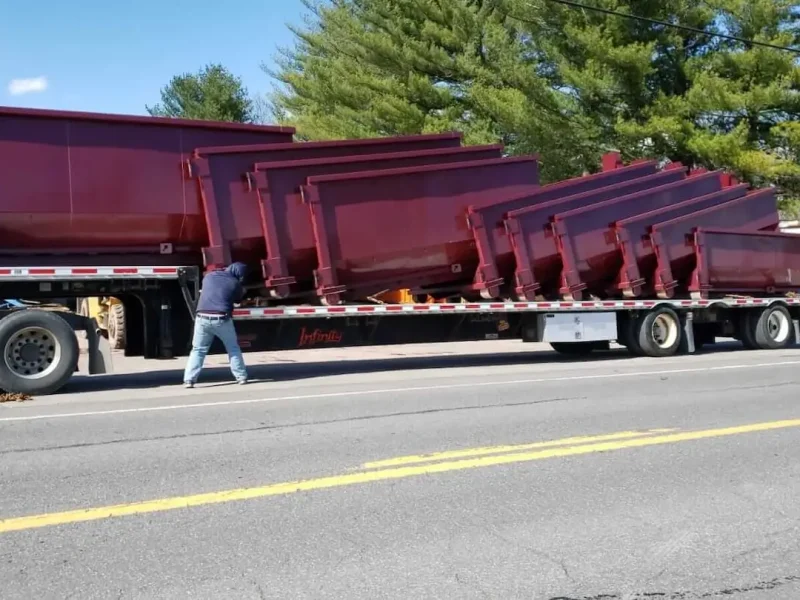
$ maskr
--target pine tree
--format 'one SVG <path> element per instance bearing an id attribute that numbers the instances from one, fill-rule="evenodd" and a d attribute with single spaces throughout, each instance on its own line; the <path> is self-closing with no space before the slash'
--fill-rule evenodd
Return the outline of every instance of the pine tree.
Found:
<path id="1" fill-rule="evenodd" d="M 459 129 L 470 144 L 503 141 L 511 154 L 540 152 L 546 181 L 596 169 L 601 152 L 615 148 L 627 158 L 649 157 L 711 168 L 728 168 L 755 185 L 777 185 L 788 209 L 800 195 L 800 127 L 795 124 L 800 114 L 800 71 L 797 54 L 541 0 L 306 0 L 312 16 L 304 28 L 296 28 L 297 46 L 284 54 L 275 77 L 284 85 L 272 98 L 275 114 L 310 139 L 387 135 Z M 798 13 L 792 0 L 581 0 L 585 5 L 788 47 L 798 42 Z"/>
<path id="2" fill-rule="evenodd" d="M 306 3 L 314 16 L 305 28 L 293 30 L 299 40 L 296 48 L 285 53 L 275 76 L 285 86 L 272 98 L 276 116 L 296 126 L 300 135 L 307 139 L 369 137 L 461 130 L 468 144 L 503 142 L 511 154 L 540 152 L 544 178 L 549 180 L 566 177 L 597 166 L 601 150 L 598 131 L 569 95 L 553 89 L 539 71 L 541 59 L 529 51 L 529 43 L 519 23 L 508 20 L 491 2 L 478 0 L 334 0 L 330 2 Z"/>
<path id="3" fill-rule="evenodd" d="M 585 114 L 594 118 L 605 139 L 613 139 L 627 157 L 668 158 L 692 166 L 730 169 L 754 185 L 776 185 L 781 193 L 783 207 L 791 212 L 800 191 L 800 167 L 797 162 L 798 138 L 795 122 L 800 115 L 800 70 L 795 53 L 588 11 L 562 7 L 549 12 L 545 21 L 552 30 L 541 38 L 547 52 L 557 65 L 555 85 L 567 85 L 575 94 Z M 617 11 L 779 46 L 791 46 L 798 42 L 798 15 L 795 1 L 787 0 L 717 0 L 700 3 L 693 0 L 595 0 L 589 4 Z M 555 35 L 559 28 L 565 35 Z"/>
<path id="4" fill-rule="evenodd" d="M 176 117 L 193 119 L 248 123 L 255 121 L 254 107 L 246 89 L 239 78 L 233 75 L 221 65 L 209 65 L 195 74 L 185 74 L 173 77 L 169 84 L 161 90 L 162 104 L 146 108 L 152 116 Z"/>

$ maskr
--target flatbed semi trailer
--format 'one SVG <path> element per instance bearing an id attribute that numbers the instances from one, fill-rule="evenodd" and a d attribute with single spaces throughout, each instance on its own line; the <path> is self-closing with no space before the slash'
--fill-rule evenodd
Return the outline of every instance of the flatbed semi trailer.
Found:
<path id="1" fill-rule="evenodd" d="M 526 302 L 514 301 L 395 304 L 302 305 L 237 308 L 234 314 L 240 344 L 244 352 L 309 348 L 517 339 L 527 342 L 546 342 L 563 355 L 585 356 L 616 341 L 638 356 L 662 357 L 694 352 L 700 347 L 712 345 L 718 337 L 737 338 L 747 349 L 781 349 L 800 341 L 800 297 L 752 297 L 644 299 Z M 191 335 L 202 272 L 199 266 L 0 266 L 0 297 L 55 298 L 110 296 L 121 298 L 127 314 L 125 355 L 166 360 L 188 354 L 191 349 Z M 78 334 L 84 332 L 88 340 L 88 374 L 112 373 L 111 351 L 93 319 L 67 311 L 23 306 L 0 309 L 0 390 L 31 395 L 53 394 L 64 387 L 78 368 L 79 351 Z M 211 349 L 212 354 L 225 353 L 218 341 Z"/>

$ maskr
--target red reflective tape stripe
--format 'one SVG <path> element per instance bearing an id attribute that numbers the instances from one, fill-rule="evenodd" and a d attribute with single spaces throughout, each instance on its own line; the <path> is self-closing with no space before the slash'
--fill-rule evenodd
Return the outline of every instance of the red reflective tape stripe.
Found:
<path id="1" fill-rule="evenodd" d="M 401 311 L 404 309 L 403 305 L 385 305 L 385 308 L 387 312 L 396 312 Z"/>
<path id="2" fill-rule="evenodd" d="M 56 273 L 55 269 L 29 269 L 28 272 L 31 275 L 53 275 Z"/>
<path id="3" fill-rule="evenodd" d="M 137 268 L 116 268 L 112 269 L 112 274 L 134 274 L 138 273 L 139 269 Z"/>
<path id="4" fill-rule="evenodd" d="M 454 310 L 456 309 L 456 305 L 450 304 L 440 304 L 442 305 L 438 305 L 442 311 L 450 310 Z"/>
<path id="5" fill-rule="evenodd" d="M 372 306 L 361 306 L 357 307 L 357 312 L 375 312 L 376 307 Z M 331 312 L 338 312 L 333 310 L 332 310 Z"/>
<path id="6" fill-rule="evenodd" d="M 490 304 L 489 307 L 491 309 L 504 309 L 506 305 L 502 304 Z"/>
<path id="7" fill-rule="evenodd" d="M 98 269 L 96 268 L 75 268 L 71 269 L 71 274 L 96 274 L 98 273 Z"/>
<path id="8" fill-rule="evenodd" d="M 11 275 L 11 269 L 0 269 L 0 275 Z"/>
<path id="9" fill-rule="evenodd" d="M 538 306 L 542 308 L 550 308 L 553 306 L 552 303 L 548 302 L 543 302 L 538 304 Z"/>
<path id="10" fill-rule="evenodd" d="M 414 311 L 429 311 L 430 309 L 430 305 L 414 305 L 413 308 Z"/>
<path id="11" fill-rule="evenodd" d="M 481 305 L 479 304 L 468 304 L 466 305 L 465 305 L 467 310 L 479 310 L 481 309 Z"/>
<path id="12" fill-rule="evenodd" d="M 317 310 L 313 308 L 298 308 L 297 311 L 298 314 L 314 314 L 318 311 Z"/>
<path id="13" fill-rule="evenodd" d="M 172 274 L 177 273 L 178 270 L 175 268 L 153 268 L 153 273 L 156 274 Z"/>
<path id="14" fill-rule="evenodd" d="M 263 314 L 266 316 L 280 315 L 284 315 L 285 314 L 285 310 L 281 309 L 263 309 Z"/>

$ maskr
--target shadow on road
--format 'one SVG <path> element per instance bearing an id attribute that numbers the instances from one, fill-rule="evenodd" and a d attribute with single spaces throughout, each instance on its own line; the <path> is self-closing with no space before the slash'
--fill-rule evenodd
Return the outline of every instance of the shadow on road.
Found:
<path id="1" fill-rule="evenodd" d="M 495 354 L 469 354 L 383 358 L 368 360 L 346 360 L 293 363 L 281 362 L 247 365 L 252 382 L 270 382 L 289 381 L 331 376 L 389 372 L 393 371 L 523 365 L 532 363 L 543 364 L 587 361 L 592 363 L 631 358 L 625 349 L 613 349 L 608 351 L 598 352 L 587 358 L 572 358 L 548 351 L 535 351 Z M 183 369 L 161 369 L 157 371 L 106 375 L 92 377 L 77 375 L 63 389 L 63 393 L 73 393 L 107 391 L 127 389 L 143 389 L 182 384 Z M 199 382 L 205 386 L 212 385 L 226 386 L 234 384 L 229 368 L 225 366 L 205 366 Z M 716 353 L 742 349 L 738 343 L 722 343 L 702 353 Z"/>

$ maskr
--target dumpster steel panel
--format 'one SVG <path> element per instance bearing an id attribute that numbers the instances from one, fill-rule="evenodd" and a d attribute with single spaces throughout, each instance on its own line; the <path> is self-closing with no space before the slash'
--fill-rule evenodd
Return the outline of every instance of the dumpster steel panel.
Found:
<path id="1" fill-rule="evenodd" d="M 626 297 L 635 297 L 652 290 L 653 275 L 657 265 L 656 257 L 650 242 L 649 229 L 652 225 L 724 203 L 745 196 L 748 191 L 748 184 L 740 184 L 696 199 L 692 199 L 616 222 L 613 227 L 615 234 L 608 239 L 608 243 L 614 245 L 620 254 L 620 267 L 613 290 Z"/>
<path id="2" fill-rule="evenodd" d="M 693 248 L 695 256 L 695 265 L 688 290 L 693 297 L 705 297 L 732 294 L 774 295 L 781 293 L 800 291 L 800 235 L 775 232 L 698 228 L 693 234 Z"/>
<path id="3" fill-rule="evenodd" d="M 173 256 L 187 254 L 195 257 L 208 242 L 202 207 L 194 192 L 194 185 L 185 179 L 185 161 L 199 144 L 291 143 L 294 129 L 157 118 L 21 109 L 0 108 L 0 179 L 3 191 L 0 203 L 0 253 L 74 254 L 91 251 L 98 255 L 113 255 L 124 258 L 134 253 L 159 255 L 170 244 Z"/>
<path id="4" fill-rule="evenodd" d="M 699 174 L 678 182 L 611 200 L 603 203 L 558 214 L 551 221 L 562 265 L 559 294 L 566 299 L 580 299 L 585 291 L 602 296 L 619 272 L 618 253 L 615 248 L 609 251 L 608 239 L 613 235 L 611 228 L 615 221 L 627 218 L 652 210 L 721 190 L 723 183 L 718 172 Z"/>
<path id="5" fill-rule="evenodd" d="M 674 296 L 676 289 L 686 289 L 695 265 L 695 255 L 692 243 L 692 231 L 697 228 L 715 228 L 753 230 L 776 230 L 779 222 L 775 190 L 769 188 L 752 191 L 743 197 L 687 215 L 656 224 L 650 227 L 650 242 L 656 256 L 657 266 L 653 275 L 653 287 L 658 297 L 669 298 Z"/>
<path id="6" fill-rule="evenodd" d="M 204 262 L 210 267 L 228 264 L 233 260 L 258 263 L 265 255 L 266 250 L 262 231 L 257 193 L 247 184 L 247 173 L 253 170 L 254 163 L 341 157 L 345 156 L 459 147 L 461 142 L 460 133 L 357 140 L 343 140 L 273 145 L 262 145 L 197 148 L 190 164 L 190 172 L 196 180 L 205 211 L 209 242 L 204 251 Z"/>
<path id="7" fill-rule="evenodd" d="M 471 286 L 478 260 L 471 232 L 467 225 L 467 207 L 487 205 L 525 194 L 539 185 L 537 157 L 517 157 L 440 166 L 393 170 L 380 173 L 357 174 L 310 178 L 303 189 L 304 199 L 310 205 L 318 252 L 317 288 L 319 296 L 327 303 L 336 304 L 346 296 L 370 294 L 389 289 L 414 289 L 423 286 L 440 286 L 455 290 Z"/>
<path id="8" fill-rule="evenodd" d="M 262 272 L 267 288 L 274 298 L 285 298 L 291 293 L 313 293 L 313 271 L 318 266 L 315 240 L 308 207 L 303 204 L 300 189 L 308 177 L 344 173 L 362 172 L 500 158 L 504 149 L 501 145 L 426 150 L 415 152 L 390 153 L 270 163 L 256 163 L 252 179 L 258 190 L 262 234 L 266 243 L 266 257 L 262 262 Z"/>
<path id="9" fill-rule="evenodd" d="M 654 188 L 686 179 L 686 168 L 673 168 L 652 175 L 588 192 L 544 203 L 538 206 L 512 211 L 506 215 L 506 230 L 514 254 L 515 268 L 515 292 L 517 297 L 524 300 L 535 301 L 545 289 L 550 296 L 550 290 L 556 288 L 561 270 L 561 261 L 550 226 L 551 219 L 556 213 L 593 205 L 633 193 Z"/>
<path id="10" fill-rule="evenodd" d="M 468 214 L 470 228 L 472 229 L 480 261 L 475 280 L 476 288 L 481 291 L 481 296 L 487 299 L 500 297 L 504 286 L 512 280 L 515 266 L 514 255 L 505 227 L 505 217 L 508 212 L 537 205 L 646 176 L 656 174 L 657 162 L 645 162 L 625 167 L 619 166 L 614 159 L 618 157 L 614 154 L 604 157 L 603 165 L 606 170 L 595 174 L 566 180 L 541 187 L 531 194 L 481 208 L 470 206 Z"/>

